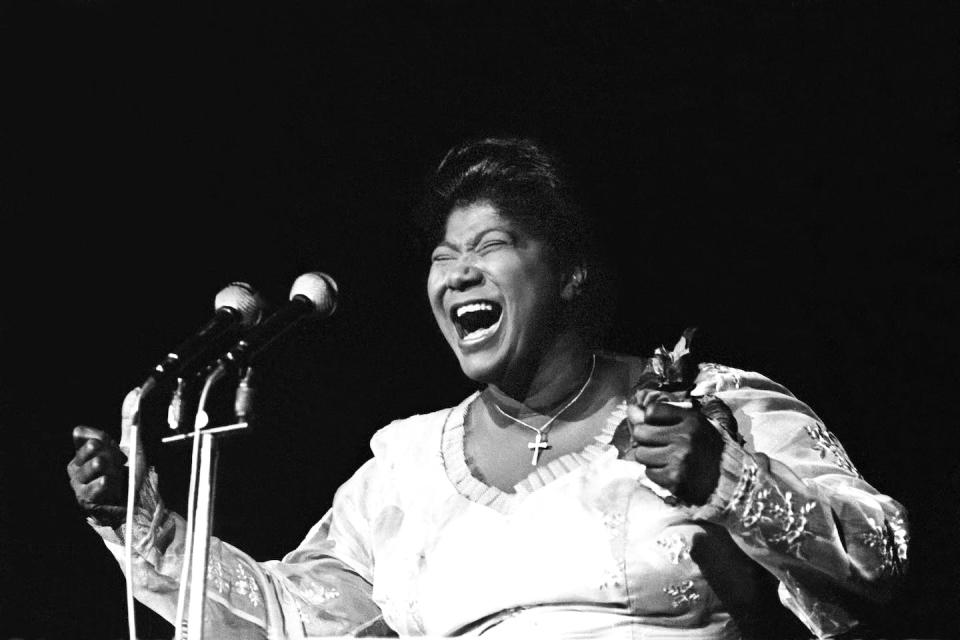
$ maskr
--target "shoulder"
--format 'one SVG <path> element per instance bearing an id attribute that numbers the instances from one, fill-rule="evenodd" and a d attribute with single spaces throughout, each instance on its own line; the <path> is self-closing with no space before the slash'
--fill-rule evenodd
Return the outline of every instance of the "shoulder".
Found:
<path id="1" fill-rule="evenodd" d="M 763 392 L 767 394 L 777 394 L 796 400 L 794 394 L 786 387 L 761 373 L 712 362 L 704 362 L 697 364 L 692 393 L 697 396 L 723 393 L 727 395 L 748 395 L 752 392 Z M 628 370 L 631 380 L 635 380 L 638 376 L 655 373 L 651 358 L 608 351 L 599 351 L 598 356 L 618 364 Z M 738 391 L 743 393 L 733 394 Z"/>
<path id="2" fill-rule="evenodd" d="M 750 390 L 781 394 L 793 398 L 793 394 L 785 387 L 759 372 L 741 369 L 713 362 L 702 362 L 695 367 L 696 373 L 685 371 L 684 376 L 694 376 L 692 395 L 712 395 L 723 392 L 746 391 Z M 631 381 L 636 382 L 638 378 L 647 377 L 662 378 L 663 374 L 658 372 L 653 359 L 639 356 L 607 351 L 602 351 L 597 354 L 608 361 L 616 363 L 627 371 Z"/>
<path id="3" fill-rule="evenodd" d="M 754 390 L 784 395 L 794 399 L 793 394 L 784 386 L 763 374 L 755 371 L 746 370 L 712 362 L 698 364 L 698 372 L 694 384 L 693 395 L 718 394 L 716 393 Z"/>
<path id="4" fill-rule="evenodd" d="M 753 371 L 745 370 L 714 363 L 701 363 L 691 396 L 710 396 L 720 399 L 734 411 L 754 417 L 762 416 L 782 422 L 786 417 L 791 424 L 798 419 L 805 423 L 810 421 L 819 422 L 819 418 L 809 406 L 800 400 L 786 387 L 763 374 Z"/>
<path id="5" fill-rule="evenodd" d="M 473 399 L 472 395 L 459 404 L 428 413 L 415 415 L 393 421 L 376 432 L 371 439 L 370 446 L 375 458 L 388 458 L 397 456 L 408 457 L 412 454 L 435 453 L 439 448 L 444 425 L 453 413 Z"/>
<path id="6" fill-rule="evenodd" d="M 441 445 L 445 424 L 452 419 L 458 408 L 466 405 L 473 396 L 458 405 L 423 414 L 418 414 L 395 420 L 378 430 L 370 439 L 370 448 L 373 454 L 355 475 L 351 486 L 359 487 L 356 492 L 364 495 L 367 507 L 373 514 L 380 506 L 403 504 L 412 509 L 412 503 L 423 504 L 429 501 L 434 490 L 443 483 L 437 483 L 438 473 L 442 472 L 441 455 Z"/>
<path id="7" fill-rule="evenodd" d="M 823 422 L 810 406 L 799 399 L 783 385 L 758 372 L 739 369 L 715 363 L 700 363 L 693 396 L 711 396 L 720 400 L 731 410 L 741 434 L 756 451 L 781 452 L 799 447 L 804 450 L 823 442 L 833 442 L 837 439 L 826 430 Z"/>

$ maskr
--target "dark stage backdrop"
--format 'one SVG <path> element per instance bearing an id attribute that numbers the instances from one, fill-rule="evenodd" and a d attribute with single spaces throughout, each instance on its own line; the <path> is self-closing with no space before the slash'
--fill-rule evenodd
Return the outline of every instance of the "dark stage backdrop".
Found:
<path id="1" fill-rule="evenodd" d="M 577 170 L 602 226 L 620 294 L 607 346 L 640 354 L 676 340 L 685 326 L 700 326 L 700 358 L 765 372 L 811 404 L 843 442 L 866 479 L 908 506 L 914 527 L 911 574 L 874 631 L 884 637 L 951 637 L 957 632 L 957 499 L 960 483 L 953 432 L 956 427 L 954 290 L 957 286 L 956 155 L 957 22 L 947 3 L 805 0 L 762 2 L 528 2 L 518 11 L 511 2 L 76 2 L 7 2 L 0 7 L 0 116 L 2 255 L 2 481 L 0 638 L 121 638 L 125 633 L 121 572 L 74 509 L 64 467 L 72 454 L 70 428 L 79 423 L 117 429 L 120 401 L 162 355 L 210 317 L 214 294 L 230 280 L 248 280 L 279 305 L 297 274 L 320 268 L 341 284 L 340 309 L 330 322 L 301 327 L 270 352 L 261 365 L 261 421 L 253 432 L 224 445 L 216 534 L 265 560 L 290 550 L 329 506 L 334 489 L 368 456 L 368 437 L 390 420 L 447 406 L 471 391 L 434 325 L 424 294 L 428 255 L 410 218 L 424 174 L 446 148 L 464 138 L 491 133 L 531 134 L 563 152 Z M 185 451 L 167 448 L 157 455 L 169 503 L 183 509 Z M 141 627 L 146 638 L 170 637 L 167 624 L 141 609 Z"/>

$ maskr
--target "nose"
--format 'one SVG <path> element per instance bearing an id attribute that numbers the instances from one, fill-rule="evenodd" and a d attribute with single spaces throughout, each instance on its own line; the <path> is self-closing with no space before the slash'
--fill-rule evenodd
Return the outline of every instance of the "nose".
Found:
<path id="1" fill-rule="evenodd" d="M 460 260 L 456 265 L 451 267 L 447 273 L 446 278 L 446 284 L 448 288 L 460 291 L 482 283 L 483 278 L 482 272 L 475 265 L 468 261 Z"/>

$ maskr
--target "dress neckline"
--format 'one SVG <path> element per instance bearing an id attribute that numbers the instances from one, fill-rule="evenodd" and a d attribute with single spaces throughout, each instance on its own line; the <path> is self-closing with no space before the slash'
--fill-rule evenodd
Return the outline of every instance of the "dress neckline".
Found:
<path id="1" fill-rule="evenodd" d="M 507 514 L 528 495 L 563 476 L 600 458 L 617 452 L 612 442 L 616 429 L 627 415 L 627 404 L 624 399 L 615 406 L 600 433 L 581 450 L 564 454 L 544 465 L 535 467 L 528 475 L 514 486 L 514 493 L 509 493 L 482 481 L 473 475 L 467 462 L 464 449 L 465 419 L 468 407 L 481 395 L 478 390 L 450 410 L 443 425 L 441 448 L 441 458 L 447 477 L 459 494 L 471 501 Z"/>

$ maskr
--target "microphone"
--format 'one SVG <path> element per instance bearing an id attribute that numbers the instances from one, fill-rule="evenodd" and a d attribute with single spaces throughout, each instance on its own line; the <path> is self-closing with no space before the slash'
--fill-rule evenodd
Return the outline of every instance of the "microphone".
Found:
<path id="1" fill-rule="evenodd" d="M 279 336 L 302 320 L 308 317 L 328 318 L 337 308 L 338 287 L 332 277 L 323 272 L 309 272 L 301 275 L 294 282 L 290 292 L 289 301 L 248 333 L 220 358 L 217 369 L 233 368 L 239 370 L 268 347 Z"/>
<path id="2" fill-rule="evenodd" d="M 259 322 L 262 316 L 262 300 L 249 284 L 242 282 L 232 282 L 216 295 L 214 303 L 215 311 L 214 316 L 197 332 L 172 351 L 155 367 L 153 372 L 142 387 L 141 396 L 162 381 L 175 376 L 181 376 L 202 362 L 201 358 L 236 331 L 254 326 Z"/>

